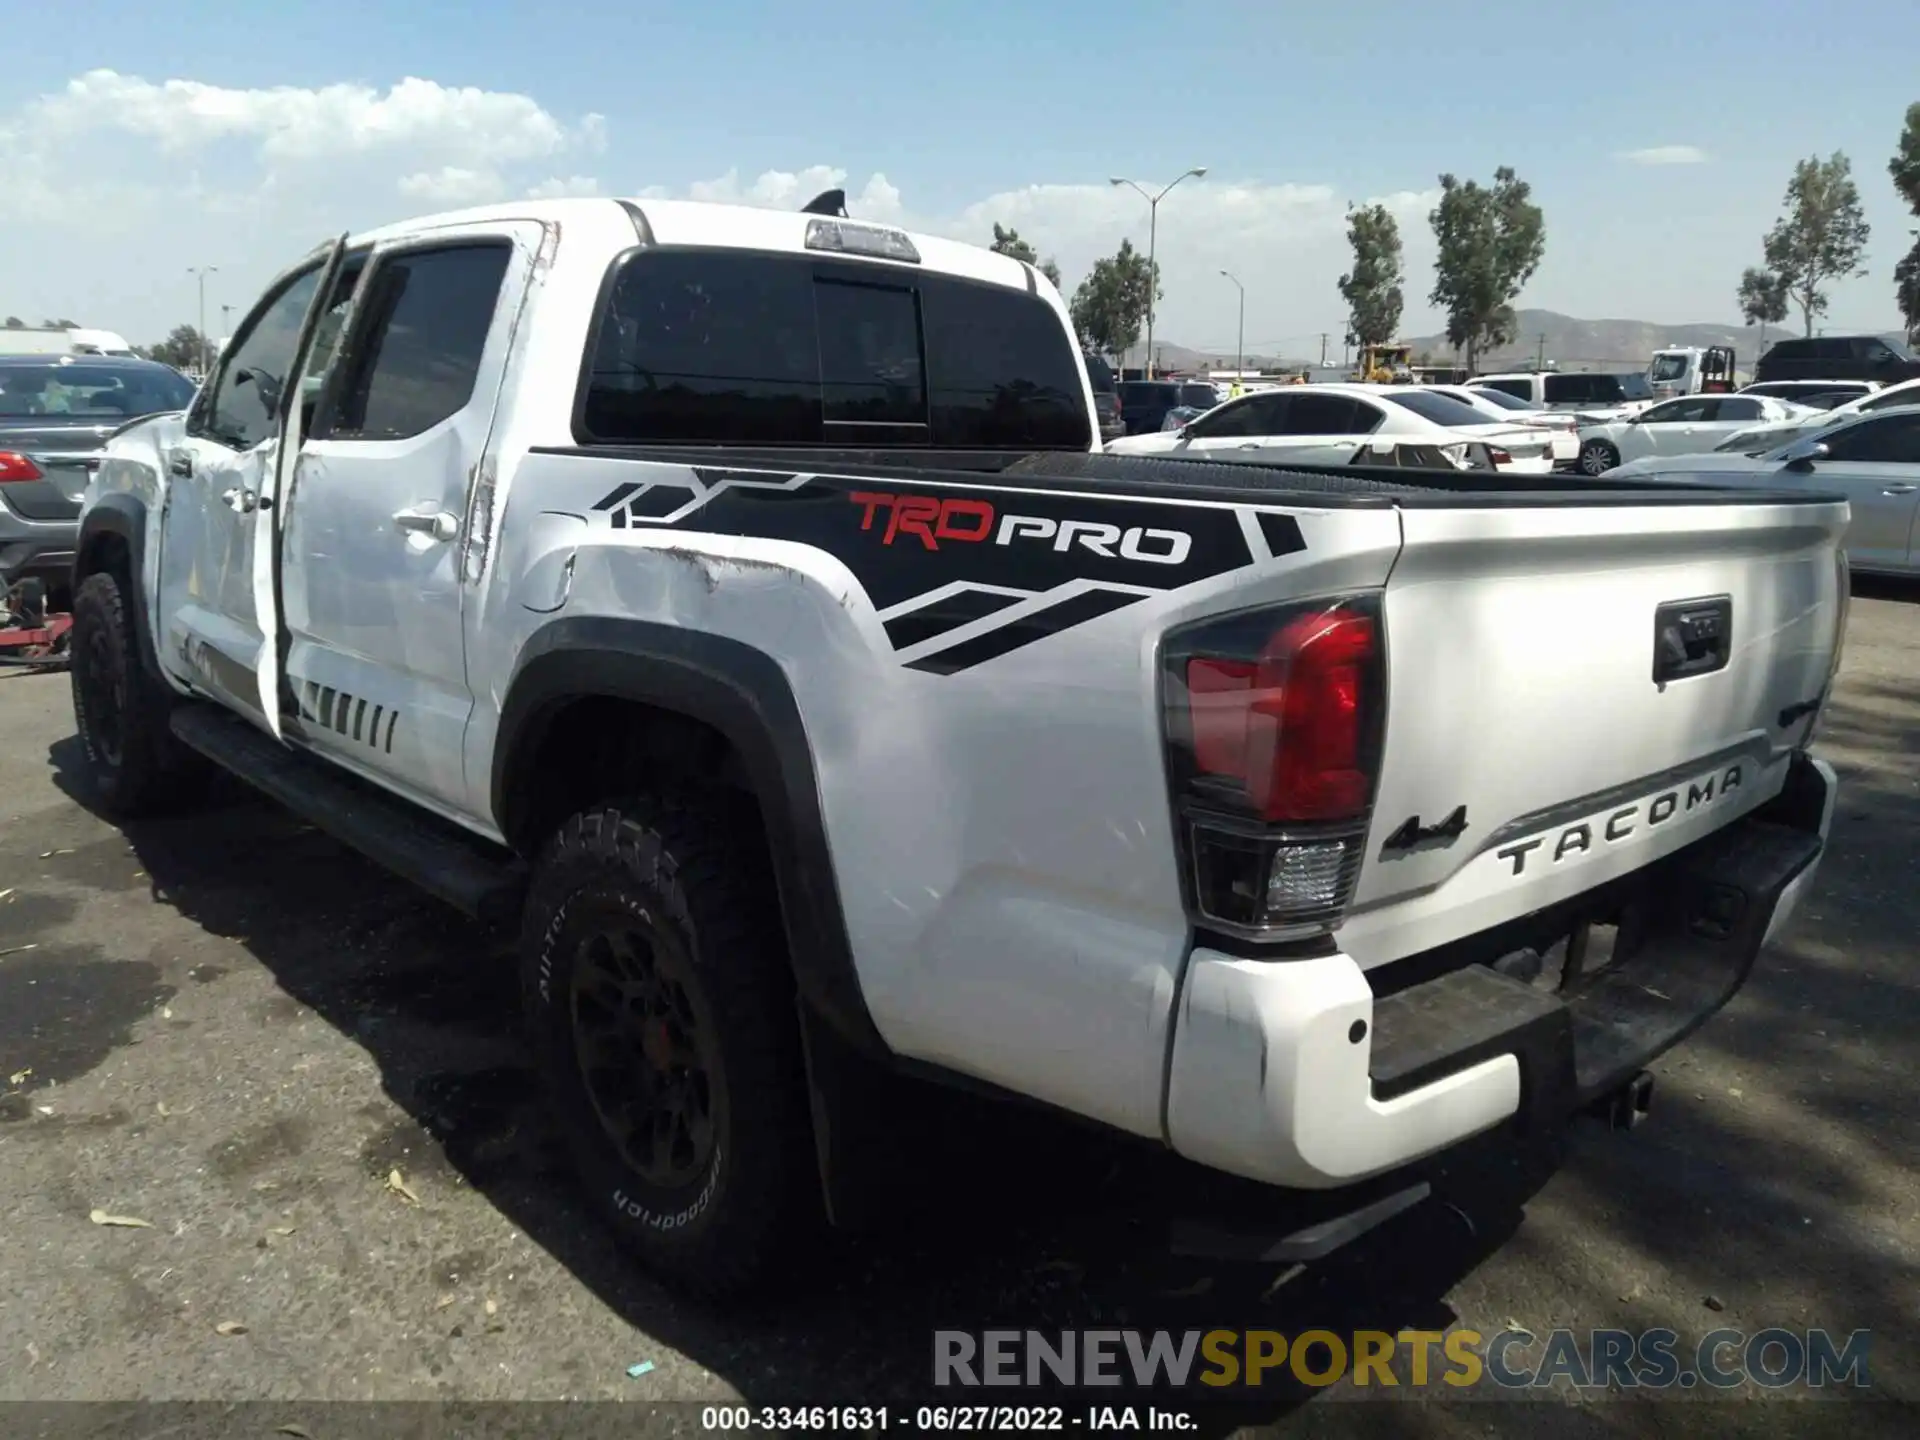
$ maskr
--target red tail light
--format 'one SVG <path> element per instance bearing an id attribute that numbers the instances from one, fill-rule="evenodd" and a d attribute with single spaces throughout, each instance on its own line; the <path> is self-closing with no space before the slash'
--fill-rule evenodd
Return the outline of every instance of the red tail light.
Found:
<path id="1" fill-rule="evenodd" d="M 17 452 L 0 450 L 0 483 L 13 483 L 39 480 L 44 478 L 42 470 L 29 458 Z"/>
<path id="2" fill-rule="evenodd" d="M 1508 465 L 1512 463 L 1512 454 L 1506 449 L 1489 446 L 1489 456 L 1492 464 L 1496 466 Z"/>
<path id="3" fill-rule="evenodd" d="M 1377 773 L 1384 718 L 1384 650 L 1377 596 L 1358 596 L 1301 607 L 1229 617 L 1169 636 L 1165 649 L 1166 725 L 1171 773 L 1195 916 L 1201 923 L 1250 938 L 1277 938 L 1330 928 L 1344 908 L 1357 876 Z"/>

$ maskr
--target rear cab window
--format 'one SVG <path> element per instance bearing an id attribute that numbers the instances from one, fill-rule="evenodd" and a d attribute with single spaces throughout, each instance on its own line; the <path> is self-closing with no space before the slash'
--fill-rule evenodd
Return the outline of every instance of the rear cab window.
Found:
<path id="1" fill-rule="evenodd" d="M 575 435 L 587 443 L 793 445 L 1086 450 L 1094 437 L 1082 387 L 1083 357 L 1050 305 L 1025 291 L 902 267 L 757 250 L 639 249 L 615 262 L 601 301 L 576 411 Z"/>

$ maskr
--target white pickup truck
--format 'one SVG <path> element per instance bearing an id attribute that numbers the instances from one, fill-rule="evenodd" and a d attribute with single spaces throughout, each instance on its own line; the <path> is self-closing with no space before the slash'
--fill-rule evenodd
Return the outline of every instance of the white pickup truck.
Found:
<path id="1" fill-rule="evenodd" d="M 1529 491 L 1459 473 L 1225 465 L 1098 454 L 1088 383 L 1059 293 L 1017 259 L 834 216 L 658 201 L 566 200 L 466 211 L 340 239 L 290 267 L 253 307 L 190 408 L 120 430 L 89 489 L 78 551 L 72 676 L 76 722 L 104 804 L 125 814 L 194 797 L 196 767 L 220 764 L 456 906 L 520 928 L 531 1042 L 593 1201 L 660 1274 L 708 1292 L 735 1292 L 767 1274 L 857 1167 L 850 1114 L 877 1075 L 910 1070 L 1043 1101 L 1240 1177 L 1328 1195 L 1363 1219 L 1420 1196 L 1422 1164 L 1473 1135 L 1550 1133 L 1583 1107 L 1645 1108 L 1644 1066 L 1728 1000 L 1811 880 L 1833 815 L 1834 775 L 1806 749 L 1837 663 L 1847 600 L 1838 499 L 1544 477 Z"/>

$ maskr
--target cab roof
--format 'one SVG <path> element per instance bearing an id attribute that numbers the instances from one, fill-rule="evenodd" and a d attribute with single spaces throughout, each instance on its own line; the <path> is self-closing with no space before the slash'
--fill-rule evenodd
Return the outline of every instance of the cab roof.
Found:
<path id="1" fill-rule="evenodd" d="M 807 224 L 826 217 L 847 225 L 875 227 L 905 233 L 919 254 L 919 264 L 859 255 L 850 258 L 907 269 L 923 269 L 1020 289 L 1035 289 L 1040 280 L 1027 264 L 979 246 L 915 232 L 855 216 L 845 219 L 739 204 L 647 198 L 592 197 L 516 201 L 422 216 L 349 236 L 349 245 L 356 248 L 452 226 L 516 220 L 560 224 L 563 233 L 576 228 L 631 237 L 635 232 L 634 212 L 643 218 L 654 242 L 662 246 L 728 248 L 825 254 L 806 247 Z"/>

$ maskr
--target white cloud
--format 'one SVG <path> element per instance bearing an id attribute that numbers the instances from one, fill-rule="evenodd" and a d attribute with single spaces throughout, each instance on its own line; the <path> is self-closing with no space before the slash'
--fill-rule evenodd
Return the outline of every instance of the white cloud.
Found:
<path id="1" fill-rule="evenodd" d="M 602 192 L 600 183 L 596 177 L 581 175 L 563 177 L 550 177 L 529 188 L 525 198 L 532 199 L 548 199 L 599 196 Z"/>
<path id="2" fill-rule="evenodd" d="M 267 160 L 294 160 L 395 151 L 418 155 L 425 149 L 500 163 L 554 155 L 576 144 L 593 149 L 604 142 L 604 123 L 598 115 L 588 115 L 571 128 L 526 95 L 444 85 L 409 76 L 383 93 L 361 84 L 237 89 L 184 80 L 154 82 L 104 69 L 88 72 L 28 107 L 28 129 L 72 134 L 81 129 L 113 129 L 149 138 L 176 155 L 224 138 L 251 142 Z"/>
<path id="3" fill-rule="evenodd" d="M 402 196 L 438 205 L 472 205 L 499 198 L 505 190 L 501 178 L 495 171 L 454 166 L 445 166 L 434 170 L 402 176 L 396 184 Z"/>
<path id="4" fill-rule="evenodd" d="M 1703 149 L 1690 145 L 1664 145 L 1620 152 L 1616 152 L 1616 158 L 1636 165 L 1653 166 L 1688 165 L 1706 163 L 1710 157 Z"/>

